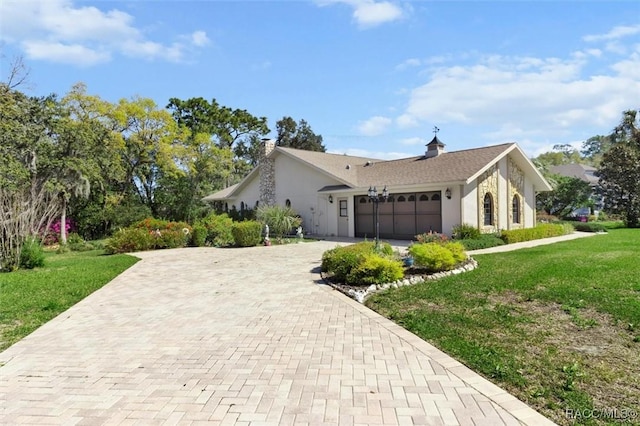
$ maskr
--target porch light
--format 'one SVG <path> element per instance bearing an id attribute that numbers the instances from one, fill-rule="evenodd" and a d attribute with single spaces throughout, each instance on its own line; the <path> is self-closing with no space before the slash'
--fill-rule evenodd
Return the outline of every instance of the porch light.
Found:
<path id="1" fill-rule="evenodd" d="M 333 201 L 333 196 L 330 194 L 328 198 L 329 203 L 331 203 L 332 205 Z"/>
<path id="2" fill-rule="evenodd" d="M 451 199 L 452 193 L 450 189 L 451 188 L 446 188 L 445 193 L 445 195 L 447 199 Z"/>

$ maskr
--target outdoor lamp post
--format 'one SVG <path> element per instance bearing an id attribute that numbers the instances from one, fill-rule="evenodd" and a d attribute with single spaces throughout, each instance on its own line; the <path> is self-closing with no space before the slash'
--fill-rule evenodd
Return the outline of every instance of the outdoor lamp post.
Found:
<path id="1" fill-rule="evenodd" d="M 379 245 L 379 204 L 380 200 L 386 201 L 389 196 L 386 186 L 383 188 L 382 194 L 378 194 L 376 187 L 369 187 L 368 194 L 369 199 L 374 203 L 375 228 L 376 236 L 375 241 L 376 249 Z"/>

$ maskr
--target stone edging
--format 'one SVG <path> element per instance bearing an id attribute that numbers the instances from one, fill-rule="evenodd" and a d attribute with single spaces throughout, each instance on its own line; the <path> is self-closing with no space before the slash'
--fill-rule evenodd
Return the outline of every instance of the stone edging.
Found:
<path id="1" fill-rule="evenodd" d="M 372 294 L 386 290 L 390 288 L 396 288 L 404 286 L 409 286 L 422 283 L 427 281 L 436 280 L 441 278 L 466 272 L 473 270 L 477 268 L 477 261 L 470 256 L 463 264 L 452 270 L 423 275 L 416 275 L 401 279 L 392 283 L 380 284 L 373 284 L 367 287 L 357 288 L 353 286 L 346 285 L 333 282 L 322 274 L 323 281 L 330 286 L 362 304 Z"/>

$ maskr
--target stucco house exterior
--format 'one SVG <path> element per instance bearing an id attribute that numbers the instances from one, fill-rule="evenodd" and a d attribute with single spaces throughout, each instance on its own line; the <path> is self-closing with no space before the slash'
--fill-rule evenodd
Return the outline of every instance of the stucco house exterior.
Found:
<path id="1" fill-rule="evenodd" d="M 369 188 L 375 187 L 380 194 L 385 186 L 390 197 L 379 202 L 379 232 L 381 238 L 411 239 L 417 234 L 431 231 L 451 234 L 454 226 L 464 223 L 480 228 L 484 232 L 536 226 L 535 203 L 536 192 L 553 189 L 515 142 L 446 153 L 445 146 L 436 136 L 428 145 L 424 155 L 396 160 L 383 160 L 276 147 L 274 141 L 265 141 L 263 154 L 258 167 L 239 183 L 204 198 L 207 202 L 220 202 L 227 209 L 234 207 L 240 210 L 266 204 L 290 205 L 302 218 L 305 233 L 321 236 L 375 237 L 375 224 L 374 205 L 367 196 Z"/>

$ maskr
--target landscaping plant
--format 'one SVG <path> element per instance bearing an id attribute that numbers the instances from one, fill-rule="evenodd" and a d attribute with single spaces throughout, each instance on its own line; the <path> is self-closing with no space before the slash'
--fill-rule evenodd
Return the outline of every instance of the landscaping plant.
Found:
<path id="1" fill-rule="evenodd" d="M 232 245 L 234 243 L 234 239 L 231 230 L 234 221 L 225 213 L 220 214 L 210 213 L 209 215 L 197 221 L 194 226 L 203 226 L 207 232 L 205 239 L 205 244 L 215 247 L 224 247 Z"/>
<path id="2" fill-rule="evenodd" d="M 392 247 L 387 243 L 381 243 L 376 246 L 375 242 L 366 241 L 346 246 L 341 246 L 324 252 L 322 258 L 322 271 L 331 274 L 333 281 L 354 285 L 361 284 L 379 284 L 396 281 L 404 276 L 404 271 L 401 261 L 394 256 Z"/>
<path id="3" fill-rule="evenodd" d="M 293 209 L 289 207 L 276 205 L 266 205 L 258 207 L 256 214 L 256 219 L 260 222 L 269 226 L 269 230 L 270 236 L 281 239 L 288 234 L 301 225 L 302 220 Z"/>
<path id="4" fill-rule="evenodd" d="M 231 230 L 236 246 L 243 247 L 251 247 L 259 245 L 262 240 L 262 224 L 256 221 L 245 221 L 234 223 Z"/>

